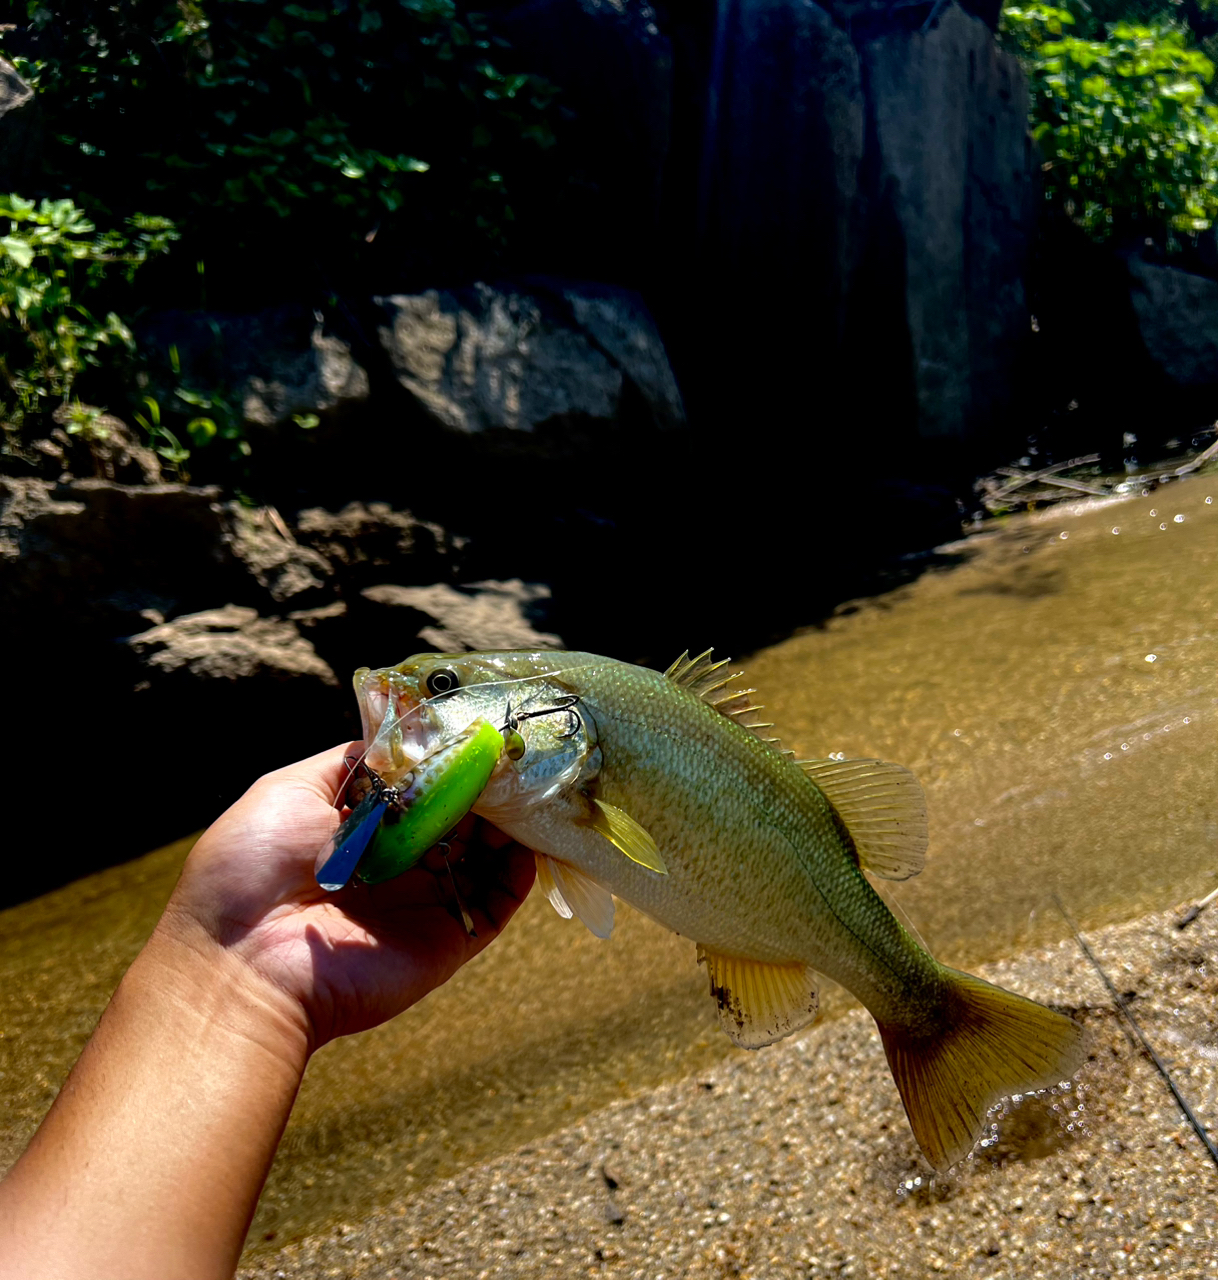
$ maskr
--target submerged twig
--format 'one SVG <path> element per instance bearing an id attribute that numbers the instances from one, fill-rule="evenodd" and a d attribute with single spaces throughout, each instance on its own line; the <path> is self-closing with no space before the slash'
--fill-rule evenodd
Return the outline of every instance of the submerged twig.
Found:
<path id="1" fill-rule="evenodd" d="M 1201 1141 L 1214 1165 L 1218 1168 L 1218 1149 L 1180 1091 L 1168 1069 L 1147 1039 L 1129 1008 L 1127 1002 L 1117 989 L 1082 936 L 1058 895 L 1054 893 L 1053 898 L 1079 946 L 1094 968 L 1104 984 L 1118 1010 L 1124 1017 L 1165 1082 L 1181 1111 Z"/>
<path id="2" fill-rule="evenodd" d="M 1099 497 L 1114 497 L 1128 492 L 1140 484 L 1152 486 L 1191 475 L 1218 458 L 1218 439 L 1213 444 L 1181 465 L 1166 469 L 1126 475 L 1119 483 L 1114 479 L 1082 480 L 1059 473 L 1098 462 L 1099 454 L 1091 454 L 1075 458 L 1035 471 L 1027 471 L 1017 467 L 998 467 L 992 475 L 979 479 L 975 488 L 981 495 L 981 503 L 991 512 L 1004 511 L 1017 504 L 1027 506 L 1053 503 L 1063 498 L 1062 489 Z M 1218 424 L 1206 430 L 1218 433 Z M 1041 487 L 1030 488 L 1038 482 Z"/>
<path id="3" fill-rule="evenodd" d="M 1218 889 L 1216 889 L 1197 902 L 1190 905 L 1181 918 L 1176 922 L 1177 928 L 1182 930 L 1192 923 L 1205 909 L 1218 899 Z"/>
<path id="4" fill-rule="evenodd" d="M 1098 462 L 1100 457 L 1097 452 L 1079 457 L 1031 472 L 1021 470 L 1017 468 L 998 468 L 997 473 L 1014 479 L 1014 483 L 1002 486 L 998 493 L 1007 493 L 1012 492 L 1028 483 L 1050 477 L 1073 468 Z"/>
<path id="5" fill-rule="evenodd" d="M 1157 481 L 1172 478 L 1181 478 L 1199 469 L 1202 465 L 1218 456 L 1218 440 L 1213 444 L 1187 462 L 1176 468 L 1152 473 L 1134 474 L 1128 477 L 1128 482 L 1143 481 Z"/>

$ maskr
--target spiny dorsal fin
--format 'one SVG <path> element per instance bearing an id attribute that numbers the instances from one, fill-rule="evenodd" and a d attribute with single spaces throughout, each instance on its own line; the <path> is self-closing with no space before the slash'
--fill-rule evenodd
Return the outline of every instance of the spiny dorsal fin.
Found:
<path id="1" fill-rule="evenodd" d="M 773 728 L 773 723 L 759 718 L 763 707 L 752 703 L 751 696 L 756 690 L 727 687 L 744 675 L 741 671 L 732 672 L 723 670 L 730 665 L 730 660 L 712 661 L 713 650 L 708 650 L 690 660 L 687 650 L 664 672 L 667 677 L 743 727 L 753 732 L 759 739 L 772 747 L 780 754 L 792 755 L 782 748 L 778 738 L 766 736 L 760 731 Z"/>
<path id="2" fill-rule="evenodd" d="M 871 759 L 837 760 L 799 761 L 799 765 L 829 800 L 852 837 L 862 867 L 885 879 L 902 880 L 916 876 L 924 867 L 928 838 L 926 808 L 923 792 L 913 773 L 901 766 Z"/>
<path id="3" fill-rule="evenodd" d="M 535 856 L 538 882 L 560 916 L 567 919 L 576 916 L 599 938 L 609 938 L 614 922 L 614 905 L 612 895 L 607 890 L 573 867 L 536 852 Z"/>
<path id="4" fill-rule="evenodd" d="M 816 1019 L 819 1007 L 817 973 L 803 964 L 770 964 L 724 954 L 698 944 L 698 963 L 707 963 L 712 996 L 716 999 L 721 1025 L 731 1040 L 740 1047 L 756 1049 L 774 1042 L 808 1025 Z"/>
<path id="5" fill-rule="evenodd" d="M 653 838 L 639 823 L 623 810 L 600 799 L 594 799 L 590 824 L 630 860 L 661 875 L 667 875 L 667 869 Z"/>

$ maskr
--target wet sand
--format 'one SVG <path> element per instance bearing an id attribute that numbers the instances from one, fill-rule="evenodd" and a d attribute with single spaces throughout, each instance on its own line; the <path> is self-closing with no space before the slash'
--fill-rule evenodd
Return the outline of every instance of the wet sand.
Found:
<path id="1" fill-rule="evenodd" d="M 398 1206 L 258 1258 L 238 1274 L 245 1280 L 336 1278 L 611 1276 L 648 1278 L 914 1276 L 948 1273 L 1021 1279 L 1165 1275 L 1180 1279 L 1218 1276 L 1218 1174 L 1151 1064 L 1132 1043 L 1094 972 L 1071 940 L 985 967 L 984 976 L 1073 1012 L 1088 1030 L 1090 1058 L 1071 1089 L 1028 1096 L 997 1111 L 989 1143 L 949 1174 L 933 1177 L 916 1152 L 872 1025 L 860 1010 L 758 1053 L 737 1052 L 714 1068 L 610 1106 L 547 1138 L 436 1184 Z M 1088 939 L 1131 1005 L 1199 1117 L 1218 1130 L 1218 913 L 1215 908 L 1181 933 L 1173 911 L 1093 932 Z"/>

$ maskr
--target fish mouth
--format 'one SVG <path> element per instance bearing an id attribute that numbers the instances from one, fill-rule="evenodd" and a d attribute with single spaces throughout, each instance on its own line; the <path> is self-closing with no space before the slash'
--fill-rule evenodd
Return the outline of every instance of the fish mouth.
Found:
<path id="1" fill-rule="evenodd" d="M 360 668 L 354 675 L 353 682 L 361 716 L 366 765 L 391 785 L 406 774 L 431 751 L 442 731 L 442 725 L 427 702 L 419 700 L 405 675 L 393 668 L 375 670 Z"/>

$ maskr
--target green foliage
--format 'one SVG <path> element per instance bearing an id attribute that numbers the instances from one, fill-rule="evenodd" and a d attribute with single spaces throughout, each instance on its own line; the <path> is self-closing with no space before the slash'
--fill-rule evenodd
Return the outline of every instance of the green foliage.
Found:
<path id="1" fill-rule="evenodd" d="M 1143 25 L 1122 21 L 1110 23 L 1103 39 L 1083 38 L 1069 31 L 1078 25 L 1072 12 L 1040 3 L 1003 9 L 1003 31 L 1020 54 L 1031 79 L 1031 127 L 1045 157 L 1046 194 L 1097 241 L 1151 238 L 1171 249 L 1182 235 L 1194 235 L 1209 228 L 1218 214 L 1218 110 L 1205 93 L 1214 76 L 1214 63 L 1200 50 L 1189 47 L 1189 32 L 1162 17 Z"/>
<path id="2" fill-rule="evenodd" d="M 22 439 L 35 429 L 47 429 L 51 414 L 70 401 L 76 383 L 87 367 L 100 365 L 106 350 L 130 350 L 134 345 L 128 327 L 112 309 L 98 319 L 90 308 L 103 293 L 104 278 L 117 272 L 128 284 L 150 255 L 163 252 L 176 234 L 166 219 L 137 215 L 128 220 L 128 234 L 99 230 L 71 200 L 44 200 L 38 205 L 17 195 L 0 196 L 0 227 L 7 218 L 8 233 L 0 238 L 0 360 L 0 423 L 4 431 L 6 452 L 23 452 Z M 68 432 L 91 440 L 95 417 L 85 405 L 68 409 Z"/>
<path id="3" fill-rule="evenodd" d="M 174 433 L 162 423 L 159 401 L 151 396 L 143 396 L 141 404 L 143 412 L 136 411 L 133 415 L 135 421 L 143 430 L 159 456 L 172 466 L 179 481 L 185 482 L 190 479 L 183 466 L 190 456 L 190 450 L 182 445 Z"/>
<path id="4" fill-rule="evenodd" d="M 202 261 L 224 290 L 275 271 L 299 280 L 302 262 L 314 266 L 313 278 L 347 279 L 355 265 L 380 253 L 407 257 L 426 238 L 503 245 L 517 216 L 514 198 L 553 139 L 550 85 L 510 65 L 511 52 L 455 0 L 315 0 L 305 5 L 276 0 L 119 0 L 83 7 L 56 0 L 27 0 L 28 24 L 0 37 L 22 74 L 36 86 L 51 143 L 47 160 L 54 190 L 70 190 L 85 207 L 119 218 L 139 206 L 158 208 L 179 225 L 185 244 L 177 270 Z"/>

